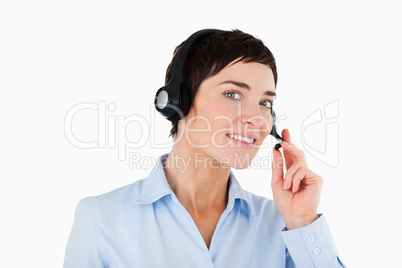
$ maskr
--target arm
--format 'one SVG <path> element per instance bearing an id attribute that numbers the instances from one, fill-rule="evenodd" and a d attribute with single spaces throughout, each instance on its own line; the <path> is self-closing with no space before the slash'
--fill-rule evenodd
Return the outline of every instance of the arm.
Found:
<path id="1" fill-rule="evenodd" d="M 282 133 L 284 142 L 281 143 L 284 153 L 284 158 L 279 150 L 274 150 L 273 155 L 272 179 L 271 184 L 275 205 L 282 217 L 286 225 L 285 229 L 282 233 L 283 238 L 287 248 L 287 267 L 345 267 L 337 258 L 338 253 L 330 231 L 324 217 L 317 215 L 317 210 L 320 198 L 323 179 L 308 168 L 306 159 L 304 153 L 293 144 L 291 142 L 289 131 L 285 129 Z M 284 172 L 284 162 L 286 165 L 286 175 Z"/>
<path id="2" fill-rule="evenodd" d="M 75 219 L 66 249 L 63 268 L 75 268 L 79 267 L 83 268 L 90 267 L 104 267 L 104 262 L 98 246 L 97 241 L 94 218 L 94 215 L 90 199 L 87 198 L 80 201 L 76 208 L 75 215 Z"/>

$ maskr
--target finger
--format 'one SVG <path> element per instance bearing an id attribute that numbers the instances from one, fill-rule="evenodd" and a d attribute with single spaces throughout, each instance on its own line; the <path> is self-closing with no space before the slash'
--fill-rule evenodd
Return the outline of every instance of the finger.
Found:
<path id="1" fill-rule="evenodd" d="M 292 186 L 292 184 L 293 178 L 295 174 L 300 167 L 299 165 L 292 165 L 287 171 L 284 177 L 284 182 L 283 189 L 287 190 L 291 188 Z"/>
<path id="2" fill-rule="evenodd" d="M 282 142 L 281 145 L 283 149 L 284 153 L 286 152 L 290 154 L 292 157 L 292 165 L 293 163 L 293 162 L 297 161 L 302 164 L 302 165 L 307 167 L 307 163 L 306 161 L 304 152 L 295 146 L 294 144 L 286 142 Z M 288 166 L 288 163 L 286 163 L 286 166 Z M 286 157 L 285 160 L 287 160 Z"/>
<path id="3" fill-rule="evenodd" d="M 283 160 L 282 153 L 278 150 L 273 150 L 273 154 L 272 171 L 272 180 L 271 182 L 272 186 L 279 184 L 277 183 L 282 183 L 283 177 Z"/>
<path id="4" fill-rule="evenodd" d="M 293 177 L 293 181 L 292 192 L 295 193 L 299 191 L 301 182 L 306 176 L 307 169 L 304 167 L 300 167 L 294 175 Z"/>
<path id="5" fill-rule="evenodd" d="M 314 184 L 321 185 L 322 187 L 323 181 L 322 177 L 318 175 L 312 171 L 307 168 L 305 168 L 305 175 L 303 180 L 303 184 L 307 186 L 308 185 L 312 185 Z"/>
<path id="6" fill-rule="evenodd" d="M 288 129 L 283 129 L 282 132 L 282 136 L 283 140 L 287 142 L 291 142 L 291 140 L 290 133 Z"/>
<path id="7" fill-rule="evenodd" d="M 288 151 L 284 151 L 284 155 L 286 167 L 287 170 L 292 166 L 293 162 L 293 157 Z M 291 143 L 291 139 L 289 130 L 288 129 L 284 129 L 282 132 L 283 141 L 290 143 Z"/>

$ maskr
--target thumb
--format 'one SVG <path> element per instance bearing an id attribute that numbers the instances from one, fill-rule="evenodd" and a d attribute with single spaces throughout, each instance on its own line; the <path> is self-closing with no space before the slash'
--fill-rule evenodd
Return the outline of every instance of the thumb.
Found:
<path id="1" fill-rule="evenodd" d="M 282 181 L 283 179 L 284 174 L 283 169 L 284 165 L 283 164 L 283 158 L 282 154 L 279 150 L 275 150 L 274 148 L 273 153 L 272 172 L 272 178 L 271 185 L 273 186 Z"/>

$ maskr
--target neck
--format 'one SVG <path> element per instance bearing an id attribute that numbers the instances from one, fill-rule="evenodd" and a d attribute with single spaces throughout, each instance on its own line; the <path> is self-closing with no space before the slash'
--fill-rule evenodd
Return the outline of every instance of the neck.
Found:
<path id="1" fill-rule="evenodd" d="M 181 147 L 180 144 L 175 144 L 164 165 L 164 169 L 167 180 L 171 188 L 182 205 L 187 209 L 190 214 L 199 216 L 206 215 L 215 212 L 221 213 L 226 208 L 228 196 L 228 183 L 230 172 L 230 167 L 223 167 L 216 161 L 211 160 L 212 158 L 200 152 L 189 151 L 185 149 L 186 147 Z"/>

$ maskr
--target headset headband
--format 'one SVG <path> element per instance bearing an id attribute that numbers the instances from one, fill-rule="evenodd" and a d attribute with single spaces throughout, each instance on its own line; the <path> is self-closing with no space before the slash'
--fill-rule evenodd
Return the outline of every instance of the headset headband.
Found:
<path id="1" fill-rule="evenodd" d="M 168 84 L 173 83 L 171 84 L 179 86 L 181 82 L 183 70 L 186 58 L 190 48 L 194 42 L 195 43 L 198 40 L 204 37 L 212 34 L 218 32 L 222 31 L 221 30 L 213 29 L 205 29 L 196 32 L 189 37 L 185 42 L 179 51 L 176 59 L 174 64 L 172 76 Z"/>
<path id="2" fill-rule="evenodd" d="M 190 108 L 191 103 L 189 89 L 185 86 L 181 84 L 183 70 L 186 58 L 190 48 L 193 44 L 193 43 L 202 38 L 217 32 L 221 32 L 223 30 L 213 29 L 203 29 L 192 34 L 184 43 L 180 49 L 175 60 L 173 68 L 172 76 L 167 84 L 158 90 L 155 97 L 155 106 L 158 111 L 169 120 L 173 122 L 177 122 L 187 114 Z"/>

